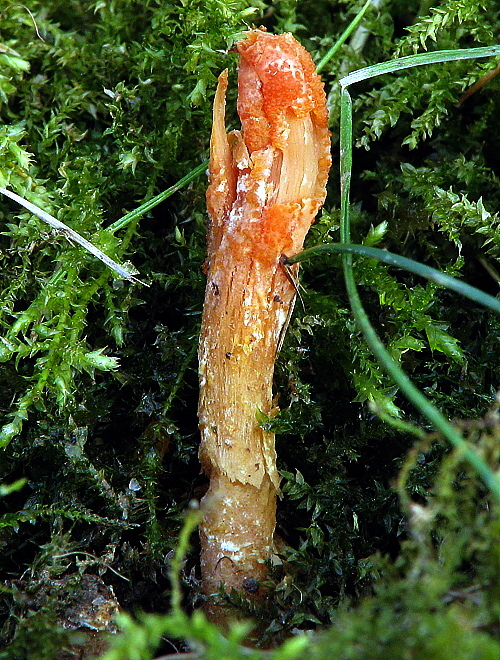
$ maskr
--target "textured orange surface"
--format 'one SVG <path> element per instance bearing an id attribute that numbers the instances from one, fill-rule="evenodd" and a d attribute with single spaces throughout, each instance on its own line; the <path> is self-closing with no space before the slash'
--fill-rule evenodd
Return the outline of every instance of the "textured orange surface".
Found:
<path id="1" fill-rule="evenodd" d="M 244 41 L 240 42 L 237 47 L 242 59 L 240 63 L 238 109 L 247 145 L 250 151 L 264 147 L 268 142 L 278 147 L 283 146 L 286 141 L 286 112 L 290 108 L 297 117 L 301 118 L 312 112 L 317 124 L 327 126 L 328 120 L 323 83 L 315 71 L 314 63 L 305 48 L 290 34 L 272 35 L 258 29 L 249 33 Z"/>

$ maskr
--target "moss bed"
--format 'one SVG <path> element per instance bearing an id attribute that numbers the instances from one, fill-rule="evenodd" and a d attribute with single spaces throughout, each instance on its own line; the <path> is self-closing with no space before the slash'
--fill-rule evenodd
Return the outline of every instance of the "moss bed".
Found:
<path id="1" fill-rule="evenodd" d="M 228 66 L 234 83 L 236 58 L 230 48 L 250 24 L 294 33 L 318 63 L 365 3 L 349 0 L 172 0 L 33 1 L 26 5 L 0 6 L 0 184 L 48 211 L 121 263 L 131 263 L 148 288 L 121 280 L 100 262 L 6 198 L 0 200 L 0 463 L 2 490 L 0 504 L 0 659 L 45 660 L 98 656 L 105 651 L 118 608 L 128 614 L 108 660 L 148 659 L 184 651 L 200 658 L 369 659 L 500 659 L 500 523 L 497 505 L 473 469 L 441 439 L 399 392 L 371 354 L 351 316 L 338 257 L 320 257 L 301 267 L 302 296 L 277 363 L 275 385 L 280 414 L 274 421 L 283 494 L 278 511 L 279 559 L 272 568 L 269 603 L 257 612 L 241 601 L 242 616 L 259 621 L 263 651 L 243 649 L 237 626 L 233 642 L 224 641 L 196 612 L 200 601 L 197 539 L 194 533 L 181 569 L 184 620 L 169 619 L 172 588 L 169 572 L 189 503 L 200 499 L 207 487 L 197 459 L 197 343 L 204 290 L 206 175 L 200 174 L 142 216 L 122 218 L 203 164 L 208 156 L 212 101 L 218 73 Z M 426 66 L 360 83 L 353 90 L 355 140 L 352 201 L 353 238 L 423 262 L 496 295 L 499 283 L 500 76 L 459 104 L 460 95 L 498 64 L 493 58 Z M 432 283 L 369 259 L 358 259 L 354 270 L 366 311 L 391 354 L 497 473 L 500 450 L 499 383 L 500 321 L 495 314 Z M 308 246 L 339 240 L 339 78 L 357 68 L 420 51 L 496 45 L 500 26 L 499 4 L 493 0 L 388 0 L 367 13 L 362 25 L 322 70 L 330 107 L 334 162 L 325 209 L 308 236 Z M 230 127 L 236 125 L 234 85 L 228 102 Z M 418 425 L 424 432 L 417 441 L 402 421 Z M 98 614 L 85 600 L 100 597 Z"/>

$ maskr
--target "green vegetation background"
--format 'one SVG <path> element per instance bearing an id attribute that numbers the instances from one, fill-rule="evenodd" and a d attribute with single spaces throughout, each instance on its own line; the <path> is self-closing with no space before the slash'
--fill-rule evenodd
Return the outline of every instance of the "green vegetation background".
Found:
<path id="1" fill-rule="evenodd" d="M 124 0 L 89 2 L 48 0 L 28 3 L 38 30 L 25 6 L 0 3 L 0 182 L 59 218 L 117 260 L 132 262 L 149 289 L 117 280 L 110 270 L 5 198 L 0 203 L 0 344 L 1 482 L 8 485 L 0 504 L 1 658 L 51 660 L 73 633 L 62 628 L 81 576 L 98 574 L 126 612 L 168 612 L 170 605 L 169 567 L 189 501 L 202 495 L 205 482 L 198 465 L 196 346 L 204 292 L 205 208 L 203 175 L 145 215 L 118 229 L 112 224 L 207 160 L 212 98 L 218 73 L 229 66 L 234 83 L 235 55 L 230 50 L 239 33 L 251 24 L 294 33 L 318 62 L 364 4 L 356 1 Z M 266 610 L 251 612 L 243 601 L 242 611 L 259 619 L 265 643 L 316 629 L 304 658 L 500 658 L 500 526 L 497 509 L 475 474 L 420 419 L 375 362 L 354 325 L 346 301 L 339 259 L 322 257 L 302 267 L 303 306 L 299 305 L 275 373 L 281 413 L 274 423 L 284 496 L 279 506 L 278 532 L 283 541 L 281 560 L 272 573 L 273 596 Z M 354 88 L 353 239 L 420 260 L 496 295 L 499 286 L 500 108 L 498 79 L 457 107 L 461 94 L 497 63 L 484 60 L 425 67 L 361 83 Z M 500 321 L 497 317 L 455 294 L 371 260 L 357 260 L 356 275 L 367 312 L 387 347 L 416 383 L 462 430 L 496 471 L 500 450 L 498 403 Z M 323 71 L 331 113 L 334 162 L 326 208 L 308 237 L 308 245 L 338 240 L 339 192 L 338 171 L 339 77 L 357 68 L 418 51 L 495 45 L 500 28 L 500 8 L 495 0 L 385 1 L 362 22 L 367 33 L 344 45 Z M 128 658 L 141 630 L 151 635 L 133 657 L 150 658 L 161 651 L 160 634 L 176 631 L 147 616 L 136 629 L 130 619 L 128 642 L 113 658 Z M 199 603 L 196 538 L 182 569 L 187 614 Z M 198 622 L 178 635 L 198 640 L 201 657 L 222 657 L 212 631 Z M 429 435 L 417 442 L 396 420 L 419 424 Z M 229 96 L 229 126 L 236 127 L 234 84 Z M 247 657 L 237 646 L 224 649 L 227 658 Z M 275 657 L 300 657 L 298 646 Z"/>

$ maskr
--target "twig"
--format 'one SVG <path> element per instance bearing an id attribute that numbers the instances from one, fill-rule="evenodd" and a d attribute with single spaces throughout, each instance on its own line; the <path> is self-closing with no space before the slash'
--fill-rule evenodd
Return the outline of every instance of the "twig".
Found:
<path id="1" fill-rule="evenodd" d="M 500 63 L 495 68 L 489 71 L 484 75 L 461 96 L 459 100 L 455 105 L 455 107 L 460 107 L 464 101 L 476 92 L 480 90 L 493 78 L 500 73 Z"/>
<path id="2" fill-rule="evenodd" d="M 104 566 L 116 575 L 126 581 L 130 582 L 130 579 L 126 577 L 113 568 L 106 562 L 97 557 L 91 553 L 84 551 L 74 551 L 56 555 L 54 555 L 54 558 L 62 558 L 71 556 L 80 555 L 81 554 L 92 558 L 98 563 Z"/>
<path id="3" fill-rule="evenodd" d="M 26 5 L 20 3 L 16 3 L 10 5 L 3 10 L 0 14 L 0 20 L 4 13 L 12 8 L 21 7 L 26 10 L 30 17 L 34 25 L 35 32 L 40 40 L 45 43 L 45 39 L 41 35 L 38 28 L 34 15 Z"/>

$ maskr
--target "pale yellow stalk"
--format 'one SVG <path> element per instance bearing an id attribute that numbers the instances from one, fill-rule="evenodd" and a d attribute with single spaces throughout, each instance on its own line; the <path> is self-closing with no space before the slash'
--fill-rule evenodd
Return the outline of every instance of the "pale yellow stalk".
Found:
<path id="1" fill-rule="evenodd" d="M 307 232 L 323 202 L 330 160 L 330 146 L 324 91 L 309 55 L 290 34 L 274 36 L 255 29 L 237 46 L 240 54 L 238 108 L 243 130 L 225 134 L 225 98 L 228 72 L 221 73 L 214 103 L 209 186 L 206 199 L 210 218 L 207 263 L 207 284 L 199 352 L 200 395 L 199 420 L 201 435 L 200 460 L 211 484 L 202 504 L 206 511 L 200 527 L 203 590 L 210 603 L 220 586 L 259 598 L 273 547 L 277 495 L 279 484 L 273 434 L 260 428 L 257 417 L 259 411 L 271 417 L 275 412 L 272 393 L 274 363 L 296 294 L 292 276 L 283 268 L 283 255 L 291 256 L 300 250 Z M 213 618 L 225 619 L 221 608 L 210 604 L 206 607 Z"/>

